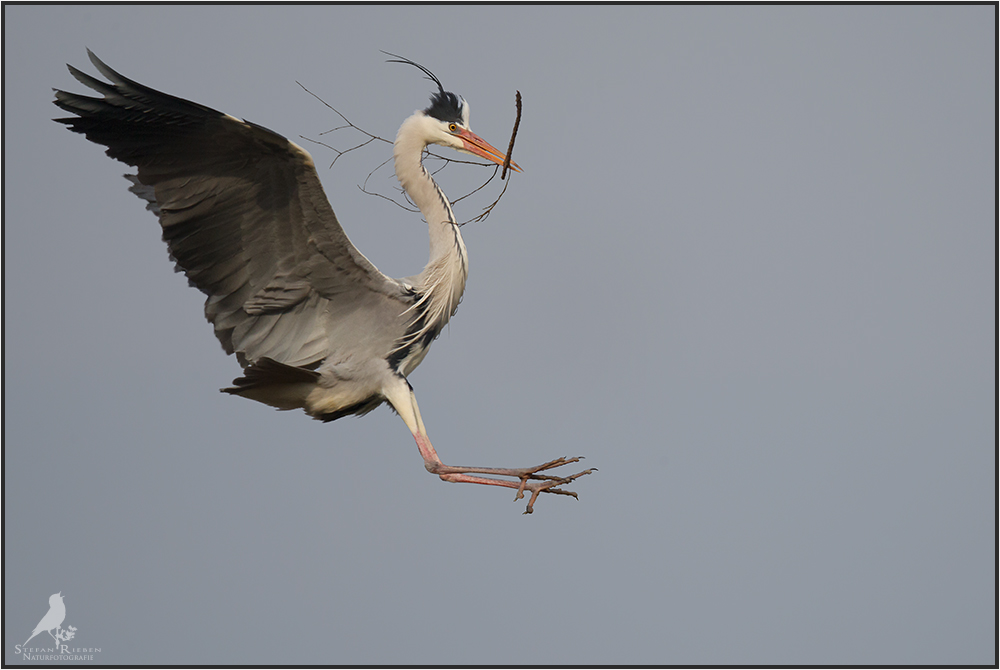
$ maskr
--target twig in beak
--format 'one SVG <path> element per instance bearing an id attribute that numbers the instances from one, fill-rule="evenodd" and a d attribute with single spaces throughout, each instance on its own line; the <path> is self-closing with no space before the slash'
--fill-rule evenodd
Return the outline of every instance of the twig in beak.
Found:
<path id="1" fill-rule="evenodd" d="M 521 116 L 522 106 L 520 91 L 516 91 L 516 104 L 517 114 L 508 149 L 501 174 L 501 180 L 504 180 L 511 161 L 511 156 Z"/>

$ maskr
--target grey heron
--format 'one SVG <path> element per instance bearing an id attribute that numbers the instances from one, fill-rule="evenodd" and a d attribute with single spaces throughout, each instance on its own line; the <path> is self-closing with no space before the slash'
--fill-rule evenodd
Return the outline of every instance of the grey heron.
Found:
<path id="1" fill-rule="evenodd" d="M 193 285 L 206 295 L 205 315 L 227 354 L 235 354 L 244 371 L 225 391 L 284 410 L 300 408 L 316 419 L 330 421 L 349 415 L 364 415 L 388 401 L 413 435 L 426 469 L 446 481 L 516 488 L 516 500 L 529 491 L 528 514 L 540 492 L 577 496 L 558 487 L 592 471 L 587 470 L 560 478 L 548 471 L 580 459 L 562 457 L 527 469 L 445 466 L 428 437 L 408 375 L 422 362 L 431 344 L 456 311 L 464 291 L 468 270 L 467 250 L 449 200 L 421 162 L 424 149 L 434 143 L 502 165 L 507 157 L 469 129 L 469 106 L 462 97 L 447 91 L 429 69 L 399 56 L 393 61 L 417 66 L 437 87 L 427 108 L 415 112 L 401 124 L 393 147 L 395 175 L 428 224 L 431 258 L 420 274 L 398 280 L 382 274 L 348 239 L 324 193 L 310 154 L 297 144 L 257 124 L 155 90 L 120 75 L 87 50 L 91 61 L 107 83 L 67 65 L 75 79 L 103 96 L 91 97 L 55 90 L 55 104 L 76 116 L 56 120 L 107 149 L 106 154 L 135 168 L 130 188 L 158 218 L 172 259 Z"/>

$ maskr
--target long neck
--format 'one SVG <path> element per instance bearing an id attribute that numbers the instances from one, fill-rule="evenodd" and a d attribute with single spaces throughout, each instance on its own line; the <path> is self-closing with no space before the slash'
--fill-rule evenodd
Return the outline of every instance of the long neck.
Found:
<path id="1" fill-rule="evenodd" d="M 402 123 L 394 144 L 394 162 L 396 175 L 405 191 L 420 210 L 428 225 L 430 241 L 430 258 L 424 270 L 415 278 L 428 312 L 428 326 L 441 328 L 456 311 L 465 287 L 468 270 L 467 250 L 447 197 L 422 165 L 421 156 L 427 144 L 423 127 L 429 121 L 420 111 Z"/>

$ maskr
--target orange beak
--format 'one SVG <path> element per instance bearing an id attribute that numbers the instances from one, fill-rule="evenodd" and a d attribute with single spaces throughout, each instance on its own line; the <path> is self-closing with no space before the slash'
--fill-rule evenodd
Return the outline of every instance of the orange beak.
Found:
<path id="1" fill-rule="evenodd" d="M 462 129 L 453 134 L 463 140 L 465 150 L 473 154 L 481 157 L 497 164 L 503 165 L 506 160 L 506 156 L 500 151 L 474 133 L 466 129 Z M 510 168 L 515 171 L 522 172 L 520 168 L 515 162 L 511 161 Z"/>

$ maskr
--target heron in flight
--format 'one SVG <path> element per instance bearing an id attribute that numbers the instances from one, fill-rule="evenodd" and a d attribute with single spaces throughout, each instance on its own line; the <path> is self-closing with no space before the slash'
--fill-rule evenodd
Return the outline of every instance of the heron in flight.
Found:
<path id="1" fill-rule="evenodd" d="M 517 500 L 530 493 L 527 514 L 541 492 L 577 496 L 558 487 L 592 471 L 559 477 L 548 471 L 580 459 L 563 457 L 528 468 L 459 467 L 443 464 L 428 437 L 408 375 L 422 362 L 431 344 L 456 311 L 464 291 L 468 270 L 467 250 L 449 200 L 422 164 L 424 149 L 434 143 L 502 165 L 507 157 L 469 129 L 469 106 L 462 97 L 447 91 L 429 69 L 396 55 L 393 61 L 416 66 L 437 86 L 429 106 L 403 121 L 393 145 L 395 175 L 428 224 L 431 258 L 421 273 L 398 280 L 382 274 L 348 239 L 322 189 L 312 157 L 304 148 L 261 126 L 155 90 L 120 75 L 87 50 L 91 61 L 107 83 L 68 66 L 75 79 L 103 96 L 91 97 L 55 90 L 55 105 L 76 116 L 56 120 L 107 149 L 106 154 L 135 168 L 130 188 L 159 219 L 172 261 L 206 297 L 205 314 L 227 354 L 235 354 L 244 371 L 225 391 L 284 410 L 300 408 L 316 419 L 330 421 L 349 415 L 363 415 L 388 402 L 411 431 L 427 470 L 446 481 L 514 488 Z"/>

